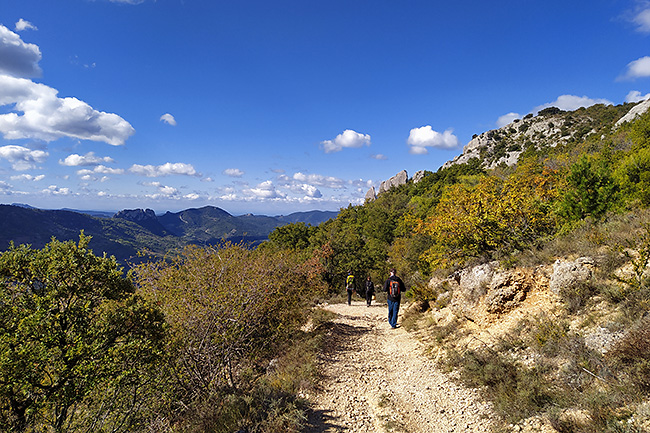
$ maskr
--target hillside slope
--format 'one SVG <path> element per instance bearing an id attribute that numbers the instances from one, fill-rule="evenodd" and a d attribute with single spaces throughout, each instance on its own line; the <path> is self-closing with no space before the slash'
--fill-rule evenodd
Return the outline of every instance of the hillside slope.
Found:
<path id="1" fill-rule="evenodd" d="M 40 249 L 54 237 L 60 241 L 77 240 L 81 231 L 92 238 L 90 246 L 96 254 L 114 255 L 120 262 L 136 260 L 139 252 L 146 251 L 157 258 L 190 244 L 213 245 L 226 241 L 242 242 L 248 245 L 257 245 L 267 239 L 270 232 L 277 227 L 292 222 L 302 221 L 317 224 L 332 217 L 336 212 L 305 212 L 278 217 L 249 215 L 233 216 L 220 208 L 209 206 L 197 209 L 189 209 L 176 213 L 168 212 L 158 217 L 152 210 L 134 209 L 122 210 L 111 218 L 95 216 L 82 212 L 67 210 L 43 210 L 23 205 L 0 205 L 0 251 L 6 249 L 12 241 L 15 245 L 28 244 Z"/>

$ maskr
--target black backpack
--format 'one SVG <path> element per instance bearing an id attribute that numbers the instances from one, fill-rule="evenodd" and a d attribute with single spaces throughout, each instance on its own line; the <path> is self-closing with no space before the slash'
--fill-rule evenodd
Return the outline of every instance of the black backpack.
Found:
<path id="1" fill-rule="evenodd" d="M 400 285 L 398 281 L 394 280 L 390 280 L 389 286 L 388 290 L 391 297 L 396 297 L 400 295 Z"/>

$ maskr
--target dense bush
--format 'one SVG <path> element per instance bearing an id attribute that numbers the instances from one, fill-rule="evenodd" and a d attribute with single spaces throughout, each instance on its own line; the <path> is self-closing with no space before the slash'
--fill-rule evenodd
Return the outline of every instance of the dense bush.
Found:
<path id="1" fill-rule="evenodd" d="M 164 328 L 162 313 L 135 294 L 133 285 L 124 278 L 114 258 L 96 257 L 87 247 L 90 239 L 82 235 L 78 243 L 53 241 L 41 250 L 32 250 L 29 246 L 12 247 L 0 255 L 0 428 L 4 431 L 126 431 L 135 427 L 148 403 L 145 385 L 153 368 L 161 359 Z"/>
<path id="2" fill-rule="evenodd" d="M 274 388 L 260 395 L 259 379 L 270 359 L 293 338 L 306 319 L 309 303 L 320 286 L 318 260 L 304 262 L 296 259 L 296 255 L 281 249 L 269 255 L 267 250 L 251 250 L 239 245 L 228 245 L 218 248 L 187 247 L 183 253 L 166 261 L 142 264 L 133 271 L 139 294 L 161 308 L 170 327 L 167 350 L 170 356 L 165 412 L 169 414 L 173 430 L 229 432 L 269 421 L 253 410 L 269 398 L 280 412 L 294 404 L 295 396 Z"/>

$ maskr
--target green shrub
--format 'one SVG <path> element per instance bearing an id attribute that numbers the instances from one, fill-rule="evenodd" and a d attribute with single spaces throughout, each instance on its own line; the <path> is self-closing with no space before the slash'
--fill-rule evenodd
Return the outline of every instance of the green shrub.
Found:
<path id="1" fill-rule="evenodd" d="M 156 377 L 155 370 L 163 358 L 164 321 L 159 310 L 134 293 L 134 287 L 124 276 L 114 257 L 97 257 L 87 247 L 90 238 L 81 234 L 78 244 L 53 240 L 41 250 L 33 250 L 28 246 L 13 247 L 0 255 L 0 430 L 13 432 L 34 431 L 72 431 L 81 426 L 97 431 L 125 431 L 133 429 L 141 420 L 148 407 L 152 380 Z"/>
<path id="2" fill-rule="evenodd" d="M 219 248 L 188 247 L 179 255 L 164 262 L 144 263 L 133 270 L 133 277 L 142 296 L 160 306 L 170 326 L 168 380 L 169 392 L 161 410 L 169 414 L 170 422 L 183 431 L 232 431 L 243 426 L 264 430 L 262 426 L 284 417 L 287 412 L 296 413 L 295 385 L 287 385 L 285 379 L 273 381 L 263 374 L 269 360 L 288 347 L 306 321 L 313 299 L 322 295 L 321 271 L 317 259 L 304 261 L 304 257 L 285 250 L 277 250 L 273 255 L 263 250 L 249 250 L 240 245 L 227 244 Z M 291 431 L 288 424 L 282 427 Z"/>

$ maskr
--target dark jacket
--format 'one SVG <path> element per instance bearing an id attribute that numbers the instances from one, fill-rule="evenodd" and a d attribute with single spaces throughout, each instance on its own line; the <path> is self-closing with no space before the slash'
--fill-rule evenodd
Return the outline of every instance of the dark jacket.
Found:
<path id="1" fill-rule="evenodd" d="M 368 294 L 372 295 L 374 292 L 374 285 L 372 281 L 370 280 L 366 280 L 366 292 L 367 296 Z"/>
<path id="2" fill-rule="evenodd" d="M 400 278 L 395 275 L 393 275 L 388 278 L 384 284 L 384 289 L 387 293 L 387 299 L 394 301 L 400 302 L 401 300 L 401 294 L 405 292 L 406 288 L 403 282 Z M 392 297 L 390 294 L 389 289 L 389 285 L 390 281 L 396 281 L 399 283 L 400 287 L 400 294 L 396 297 Z"/>

